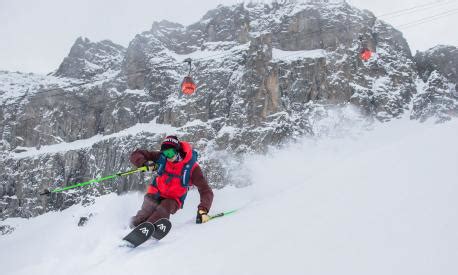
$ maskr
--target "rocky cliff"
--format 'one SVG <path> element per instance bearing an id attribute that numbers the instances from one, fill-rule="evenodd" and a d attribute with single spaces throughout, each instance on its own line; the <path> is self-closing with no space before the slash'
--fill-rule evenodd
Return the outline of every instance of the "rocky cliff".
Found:
<path id="1" fill-rule="evenodd" d="M 212 185 L 217 188 L 229 184 L 244 185 L 243 175 L 237 174 L 237 156 L 246 151 L 262 152 L 272 145 L 276 146 L 299 136 L 320 134 L 316 122 L 327 117 L 330 109 L 341 112 L 339 119 L 345 120 L 346 109 L 356 109 L 365 119 L 386 121 L 408 113 L 414 119 L 425 120 L 432 117 L 456 116 L 456 47 L 445 47 L 412 56 L 403 34 L 368 11 L 362 11 L 343 2 L 335 3 L 320 2 L 298 3 L 288 1 L 274 4 L 241 4 L 228 7 L 222 6 L 210 11 L 194 24 L 186 26 L 166 21 L 155 22 L 150 30 L 137 35 L 126 49 L 109 41 L 95 42 L 78 37 L 69 55 L 52 75 L 44 76 L 16 73 L 0 72 L 0 93 L 2 97 L 0 115 L 0 218 L 16 216 L 30 217 L 52 210 L 62 209 L 78 202 L 90 203 L 92 197 L 109 192 L 123 192 L 134 189 L 143 190 L 148 177 L 144 175 L 131 176 L 90 188 L 45 197 L 37 195 L 42 189 L 58 187 L 123 170 L 129 169 L 128 154 L 137 147 L 156 148 L 166 134 L 175 133 L 192 143 L 201 153 L 201 163 Z M 192 74 L 198 86 L 197 92 L 191 96 L 180 95 L 179 84 L 187 73 L 186 58 L 193 59 Z M 375 51 L 372 58 L 364 63 L 359 57 L 362 42 Z"/>
<path id="2" fill-rule="evenodd" d="M 415 60 L 418 69 L 418 73 L 421 78 L 417 95 L 413 103 L 412 118 L 424 121 L 431 118 L 438 122 L 444 122 L 458 115 L 458 75 L 457 71 L 458 65 L 458 49 L 453 46 L 448 46 L 440 45 L 423 52 L 418 52 L 415 56 Z"/>

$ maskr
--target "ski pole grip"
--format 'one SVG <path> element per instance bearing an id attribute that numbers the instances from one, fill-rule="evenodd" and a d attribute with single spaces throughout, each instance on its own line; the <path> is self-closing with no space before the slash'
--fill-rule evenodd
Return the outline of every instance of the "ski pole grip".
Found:
<path id="1" fill-rule="evenodd" d="M 146 168 L 147 166 L 147 171 L 156 171 L 158 168 L 158 164 L 156 162 L 152 161 L 147 161 L 145 164 Z"/>

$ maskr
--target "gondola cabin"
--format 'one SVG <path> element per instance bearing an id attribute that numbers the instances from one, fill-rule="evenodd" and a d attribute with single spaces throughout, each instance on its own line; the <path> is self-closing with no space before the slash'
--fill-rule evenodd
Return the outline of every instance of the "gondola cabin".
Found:
<path id="1" fill-rule="evenodd" d="M 191 76 L 185 76 L 181 84 L 181 89 L 184 94 L 189 95 L 193 94 L 196 90 L 196 85 L 192 79 Z"/>
<path id="2" fill-rule="evenodd" d="M 360 57 L 363 61 L 367 61 L 371 58 L 372 54 L 372 51 L 367 48 L 363 48 L 360 53 Z"/>

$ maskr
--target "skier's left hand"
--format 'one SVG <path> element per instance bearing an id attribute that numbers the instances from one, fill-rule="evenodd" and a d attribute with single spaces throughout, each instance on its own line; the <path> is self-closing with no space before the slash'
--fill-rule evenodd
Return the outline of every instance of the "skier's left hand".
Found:
<path id="1" fill-rule="evenodd" d="M 147 161 L 146 157 L 145 156 L 141 150 L 137 150 L 133 152 L 130 157 L 130 160 L 133 165 L 137 167 L 141 167 L 144 166 Z"/>
<path id="2" fill-rule="evenodd" d="M 196 218 L 196 223 L 199 224 L 204 223 L 210 220 L 210 216 L 208 216 L 208 213 L 204 210 L 198 210 L 198 212 Z"/>

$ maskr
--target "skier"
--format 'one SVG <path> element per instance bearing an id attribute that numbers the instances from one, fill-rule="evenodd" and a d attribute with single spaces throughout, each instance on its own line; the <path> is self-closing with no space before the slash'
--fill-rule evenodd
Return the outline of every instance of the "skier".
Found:
<path id="1" fill-rule="evenodd" d="M 130 226 L 135 227 L 143 222 L 147 221 L 153 223 L 162 218 L 168 218 L 180 208 L 182 208 L 189 186 L 193 185 L 197 187 L 200 195 L 200 201 L 197 212 L 196 223 L 206 223 L 210 218 L 208 215 L 213 199 L 213 192 L 204 176 L 200 167 L 196 161 L 197 155 L 188 142 L 181 141 L 175 136 L 167 136 L 163 141 L 161 145 L 160 151 L 150 151 L 138 149 L 133 152 L 130 157 L 131 163 L 138 167 L 150 164 L 147 162 L 154 162 L 157 169 L 158 176 L 154 178 L 151 184 L 149 185 L 141 208 L 136 215 L 131 220 Z"/>

